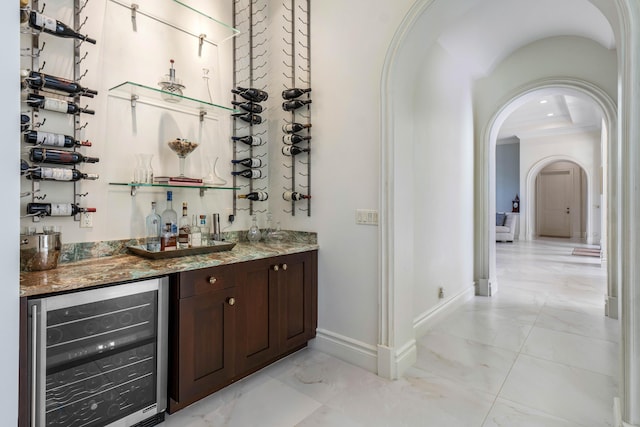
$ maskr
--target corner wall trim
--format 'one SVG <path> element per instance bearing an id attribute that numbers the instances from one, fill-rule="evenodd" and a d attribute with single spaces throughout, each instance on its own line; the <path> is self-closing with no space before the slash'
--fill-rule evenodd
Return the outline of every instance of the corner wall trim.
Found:
<path id="1" fill-rule="evenodd" d="M 475 295 L 475 287 L 473 284 L 470 286 L 465 288 L 460 292 L 444 302 L 421 314 L 414 319 L 414 337 L 420 337 L 424 335 L 436 325 L 440 320 L 460 306 Z"/>

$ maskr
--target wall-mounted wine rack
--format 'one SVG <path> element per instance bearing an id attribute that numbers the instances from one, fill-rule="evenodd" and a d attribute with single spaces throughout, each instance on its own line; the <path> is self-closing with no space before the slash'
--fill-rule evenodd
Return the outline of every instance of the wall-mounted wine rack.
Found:
<path id="1" fill-rule="evenodd" d="M 239 29 L 241 34 L 233 39 L 233 85 L 236 92 L 238 88 L 255 88 L 266 92 L 268 85 L 268 38 L 267 34 L 268 24 L 267 0 L 233 0 L 233 27 Z M 233 160 L 237 161 L 239 157 L 257 159 L 261 161 L 260 178 L 246 178 L 233 175 L 233 187 L 240 187 L 242 193 L 252 193 L 259 192 L 266 193 L 268 185 L 267 166 L 266 162 L 268 149 L 266 145 L 245 145 L 236 138 L 247 136 L 259 138 L 265 143 L 267 139 L 267 120 L 263 118 L 267 115 L 267 107 L 257 102 L 251 103 L 259 112 L 244 111 L 245 117 L 249 118 L 248 122 L 243 121 L 238 114 L 233 115 L 233 133 L 232 137 L 233 149 Z M 249 199 L 247 208 L 238 206 L 238 194 L 234 189 L 233 212 L 235 216 L 238 211 L 248 210 L 250 215 L 266 212 L 266 209 L 259 209 L 254 205 L 254 201 Z M 248 102 L 234 93 L 233 103 Z M 240 165 L 233 163 L 233 173 L 239 172 Z M 260 120 L 253 120 L 253 115 L 257 116 Z"/>
<path id="2" fill-rule="evenodd" d="M 30 70 L 38 72 L 46 73 L 46 60 L 42 57 L 46 46 L 46 39 L 40 37 L 41 31 L 33 28 L 27 23 L 23 32 L 31 36 L 31 47 L 23 48 L 21 55 L 30 57 Z M 73 66 L 71 82 L 79 83 L 89 70 L 82 70 L 82 63 L 87 58 L 88 52 L 82 53 L 82 45 L 87 41 L 86 37 L 80 40 L 74 39 L 68 43 L 73 43 Z M 73 103 L 81 110 L 86 110 L 88 106 L 82 107 L 81 93 L 62 95 L 44 90 L 31 88 L 29 92 L 35 95 L 41 94 L 54 100 Z M 87 15 L 82 20 L 82 13 L 90 0 L 73 0 L 73 21 L 69 27 L 79 34 L 88 20 Z M 21 197 L 31 197 L 31 203 L 44 202 L 47 196 L 42 192 L 40 179 L 31 179 L 31 191 L 21 193 Z M 22 124 L 21 129 L 22 133 L 40 129 L 46 122 L 46 117 L 39 121 L 40 115 L 39 109 L 35 107 L 30 107 L 30 120 L 31 126 Z M 88 126 L 89 122 L 82 123 L 80 113 L 73 115 L 72 132 L 66 132 L 72 135 L 74 140 L 81 141 L 83 130 Z M 31 0 L 31 6 L 21 4 L 21 16 L 28 16 L 32 10 L 41 14 L 45 14 L 46 3 L 39 0 Z M 79 181 L 73 181 L 73 205 L 78 206 L 79 200 L 87 196 L 88 192 L 81 193 Z M 26 217 L 32 217 L 33 222 L 39 222 L 44 214 L 40 212 L 33 214 L 27 213 Z M 73 216 L 75 221 L 80 221 L 80 214 L 75 212 Z M 35 167 L 31 166 L 24 172 L 31 173 Z M 38 141 L 35 147 L 45 143 L 45 141 Z M 78 148 L 75 144 L 72 152 L 77 153 Z M 31 75 L 24 80 L 32 79 Z"/>
<path id="3" fill-rule="evenodd" d="M 291 203 L 291 208 L 283 211 L 295 216 L 297 210 L 306 212 L 307 216 L 311 216 L 311 92 L 311 49 L 310 26 L 310 0 L 292 0 L 283 2 L 283 28 L 286 34 L 283 39 L 285 43 L 284 53 L 286 58 L 283 62 L 287 71 L 284 72 L 283 110 L 291 112 L 289 118 L 284 118 L 283 134 L 282 141 L 290 146 L 285 145 L 282 150 L 283 154 L 290 156 L 290 162 L 282 164 L 291 175 L 284 175 L 285 180 L 290 181 L 290 186 L 284 188 L 283 198 Z M 286 125 L 298 127 L 302 125 L 301 129 L 285 129 Z M 292 103 L 300 103 L 301 107 L 295 107 Z"/>

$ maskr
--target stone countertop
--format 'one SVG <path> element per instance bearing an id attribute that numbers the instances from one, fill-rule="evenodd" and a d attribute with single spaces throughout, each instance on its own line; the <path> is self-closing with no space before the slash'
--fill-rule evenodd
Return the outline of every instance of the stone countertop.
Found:
<path id="1" fill-rule="evenodd" d="M 228 251 L 197 255 L 154 260 L 145 258 L 135 255 L 125 254 L 89 259 L 71 263 L 59 264 L 56 269 L 33 272 L 22 272 L 20 276 L 20 297 L 48 294 L 85 288 L 95 286 L 133 281 L 180 272 L 277 256 L 310 251 L 319 249 L 317 244 L 303 243 L 298 242 L 274 244 L 263 243 L 251 244 L 240 241 L 232 250 Z"/>

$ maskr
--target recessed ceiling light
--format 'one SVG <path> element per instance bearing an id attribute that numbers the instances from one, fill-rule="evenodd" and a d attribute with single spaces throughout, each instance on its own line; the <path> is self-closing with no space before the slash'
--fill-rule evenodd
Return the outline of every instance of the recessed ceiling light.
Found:
<path id="1" fill-rule="evenodd" d="M 541 99 L 540 104 L 545 104 L 549 101 L 547 100 L 542 100 Z"/>
<path id="2" fill-rule="evenodd" d="M 554 116 L 554 113 L 549 113 L 548 112 L 547 117 L 551 117 Z"/>

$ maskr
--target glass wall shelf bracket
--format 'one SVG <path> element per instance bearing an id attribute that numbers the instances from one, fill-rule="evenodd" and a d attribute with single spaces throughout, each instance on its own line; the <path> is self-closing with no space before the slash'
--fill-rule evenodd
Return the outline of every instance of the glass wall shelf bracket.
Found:
<path id="1" fill-rule="evenodd" d="M 200 45 L 205 43 L 216 46 L 240 34 L 239 30 L 212 17 L 208 14 L 188 5 L 185 0 L 157 0 L 153 3 L 159 10 L 147 10 L 151 7 L 146 5 L 144 10 L 137 3 L 129 3 L 119 0 L 110 0 L 110 1 L 131 11 L 131 20 L 134 31 L 137 31 L 137 16 L 140 15 L 156 21 L 197 39 Z M 187 23 L 188 28 L 172 21 L 179 19 Z M 166 14 L 166 18 L 159 16 Z"/>
<path id="2" fill-rule="evenodd" d="M 109 185 L 120 186 L 126 186 L 130 187 L 130 192 L 131 196 L 135 196 L 138 188 L 149 188 L 153 187 L 160 188 L 177 188 L 200 189 L 200 197 L 204 196 L 206 190 L 239 190 L 239 187 L 224 187 L 220 186 L 198 185 L 191 186 L 187 185 L 154 184 L 142 183 L 126 183 L 110 182 Z"/>
<path id="3" fill-rule="evenodd" d="M 127 81 L 109 89 L 110 93 L 126 99 L 130 99 L 132 108 L 135 108 L 137 102 L 141 102 L 144 100 L 148 100 L 170 106 L 176 109 L 181 109 L 194 111 L 202 117 L 208 113 L 215 115 L 222 113 L 232 113 L 239 112 L 239 110 L 190 97 L 173 93 L 156 88 L 147 86 L 137 83 Z"/>

